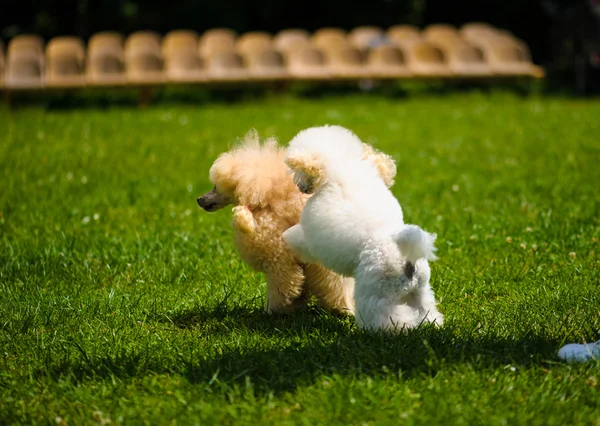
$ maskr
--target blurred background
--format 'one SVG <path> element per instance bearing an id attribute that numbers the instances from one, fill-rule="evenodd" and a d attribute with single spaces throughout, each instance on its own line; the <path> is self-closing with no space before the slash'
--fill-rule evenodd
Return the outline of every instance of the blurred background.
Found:
<path id="1" fill-rule="evenodd" d="M 181 28 L 192 29 L 199 32 L 216 27 L 228 27 L 240 33 L 259 30 L 273 33 L 288 28 L 301 28 L 312 31 L 321 27 L 334 26 L 349 29 L 362 25 L 375 25 L 385 28 L 398 24 L 413 24 L 421 27 L 434 23 L 446 23 L 457 26 L 468 22 L 481 21 L 508 30 L 528 44 L 533 62 L 546 68 L 547 76 L 545 84 L 547 89 L 583 94 L 599 93 L 600 45 L 600 0 L 365 0 L 307 0 L 303 1 L 247 0 L 212 1 L 202 0 L 34 0 L 3 0 L 0 9 L 0 35 L 5 42 L 15 35 L 26 33 L 37 33 L 46 40 L 59 35 L 77 35 L 87 40 L 95 32 L 113 30 L 128 34 L 134 31 L 150 29 L 164 34 L 170 30 Z"/>

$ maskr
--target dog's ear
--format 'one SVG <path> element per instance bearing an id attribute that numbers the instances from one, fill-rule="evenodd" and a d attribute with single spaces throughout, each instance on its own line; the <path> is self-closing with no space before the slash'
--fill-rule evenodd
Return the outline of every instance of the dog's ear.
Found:
<path id="1" fill-rule="evenodd" d="M 293 170 L 304 170 L 304 163 L 305 165 L 304 157 L 297 155 L 291 155 L 293 156 L 288 155 L 285 159 L 286 164 Z"/>
<path id="2" fill-rule="evenodd" d="M 397 171 L 395 163 L 393 159 L 388 155 L 379 152 L 371 156 L 371 160 L 375 165 L 382 179 L 387 187 L 389 188 L 394 185 L 395 178 Z"/>
<path id="3" fill-rule="evenodd" d="M 289 155 L 284 162 L 294 171 L 301 171 L 316 182 L 320 181 L 324 175 L 323 163 L 320 157 L 316 155 Z"/>
<path id="4" fill-rule="evenodd" d="M 375 154 L 375 152 L 374 148 L 370 145 L 366 143 L 363 143 L 363 159 L 368 159 L 369 156 Z"/>
<path id="5" fill-rule="evenodd" d="M 395 163 L 392 157 L 384 153 L 377 151 L 370 145 L 363 143 L 363 158 L 371 162 L 374 164 L 380 176 L 389 189 L 394 183 L 394 181 L 397 171 Z"/>

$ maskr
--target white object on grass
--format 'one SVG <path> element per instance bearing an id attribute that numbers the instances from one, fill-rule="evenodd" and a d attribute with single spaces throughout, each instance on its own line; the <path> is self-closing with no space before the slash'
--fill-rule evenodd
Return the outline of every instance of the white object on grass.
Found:
<path id="1" fill-rule="evenodd" d="M 558 357 L 563 360 L 569 362 L 583 362 L 588 361 L 594 359 L 600 359 L 600 341 L 595 342 L 587 344 L 568 344 L 564 346 L 560 349 L 558 353 Z"/>

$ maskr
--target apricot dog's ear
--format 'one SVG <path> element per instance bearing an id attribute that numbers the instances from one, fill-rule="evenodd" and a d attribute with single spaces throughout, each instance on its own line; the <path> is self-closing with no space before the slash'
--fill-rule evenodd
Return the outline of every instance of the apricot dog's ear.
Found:
<path id="1" fill-rule="evenodd" d="M 324 172 L 323 163 L 320 157 L 315 155 L 307 155 L 297 154 L 288 156 L 285 161 L 288 166 L 294 171 L 300 171 L 317 183 L 319 181 L 324 177 Z"/>
<path id="2" fill-rule="evenodd" d="M 363 144 L 364 151 L 363 152 L 363 158 L 372 162 L 375 166 L 380 176 L 388 188 L 394 184 L 394 181 L 397 171 L 395 163 L 392 157 L 384 153 L 377 151 L 371 146 L 367 144 Z"/>

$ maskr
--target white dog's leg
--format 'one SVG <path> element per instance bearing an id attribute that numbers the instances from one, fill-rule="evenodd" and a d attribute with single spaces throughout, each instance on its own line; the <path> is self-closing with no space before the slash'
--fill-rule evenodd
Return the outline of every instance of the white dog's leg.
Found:
<path id="1" fill-rule="evenodd" d="M 376 331 L 381 330 L 388 332 L 397 333 L 407 328 L 414 327 L 418 321 L 419 310 L 411 305 L 413 297 L 410 287 L 412 277 L 400 276 L 386 277 L 386 264 L 377 262 L 378 256 L 374 260 L 365 255 L 362 260 L 367 263 L 360 264 L 355 275 L 355 318 L 360 328 Z"/>
<path id="2" fill-rule="evenodd" d="M 381 310 L 380 324 L 380 328 L 396 333 L 417 327 L 424 323 L 432 323 L 438 326 L 443 325 L 443 316 L 437 309 L 435 299 L 431 290 L 428 284 L 426 289 L 420 289 L 413 293 L 409 294 L 402 298 L 401 302 L 387 307 Z"/>
<path id="3" fill-rule="evenodd" d="M 418 288 L 416 297 L 418 306 L 421 313 L 422 322 L 427 322 L 434 323 L 438 326 L 442 326 L 444 321 L 444 317 L 438 310 L 435 296 L 430 284 L 430 279 L 431 273 L 429 263 L 424 259 L 420 259 L 416 264 L 416 271 L 415 273 L 418 280 Z"/>
<path id="4" fill-rule="evenodd" d="M 419 309 L 412 306 L 408 303 L 403 302 L 401 303 L 393 302 L 387 298 L 371 297 L 365 300 L 356 300 L 356 321 L 360 328 L 366 329 L 374 331 L 381 330 L 392 333 L 400 333 L 419 325 Z"/>
<path id="5" fill-rule="evenodd" d="M 444 316 L 439 311 L 437 307 L 437 303 L 433 291 L 428 281 L 427 284 L 422 288 L 420 290 L 421 307 L 420 308 L 423 319 L 422 323 L 423 322 L 428 322 L 433 323 L 438 326 L 442 326 L 444 321 Z"/>
<path id="6" fill-rule="evenodd" d="M 431 322 L 439 326 L 443 325 L 443 316 L 437 309 L 435 297 L 429 283 L 430 277 L 429 263 L 424 259 L 420 259 L 414 266 L 413 272 L 404 276 L 392 278 L 379 277 L 375 274 L 371 276 L 366 276 L 360 273 L 356 277 L 355 297 L 356 301 L 356 321 L 361 328 L 377 330 L 384 330 L 388 332 L 397 333 L 416 327 L 425 322 Z"/>
<path id="7" fill-rule="evenodd" d="M 283 238 L 287 246 L 302 262 L 307 263 L 318 263 L 317 259 L 314 258 L 310 253 L 307 246 L 304 232 L 300 224 L 296 224 L 288 229 L 283 233 Z"/>

